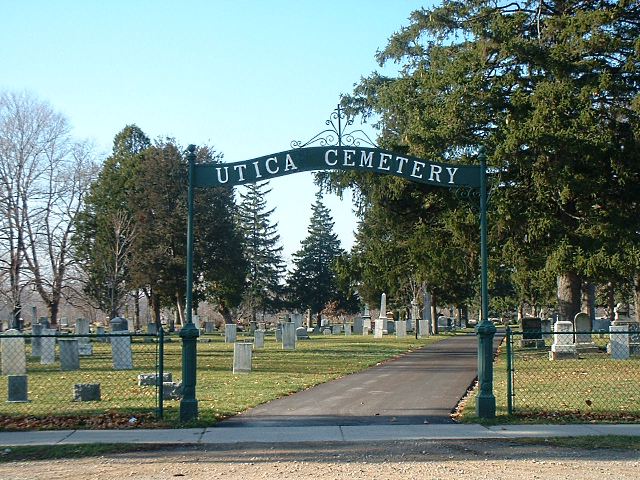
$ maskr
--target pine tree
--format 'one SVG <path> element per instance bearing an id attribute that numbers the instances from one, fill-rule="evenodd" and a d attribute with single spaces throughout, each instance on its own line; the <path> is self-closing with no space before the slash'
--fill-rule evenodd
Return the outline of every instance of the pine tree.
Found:
<path id="1" fill-rule="evenodd" d="M 277 232 L 278 223 L 272 224 L 270 218 L 275 209 L 267 210 L 265 197 L 272 190 L 268 188 L 268 182 L 248 185 L 246 193 L 240 193 L 241 201 L 238 215 L 240 228 L 244 238 L 244 254 L 248 265 L 247 282 L 244 303 L 250 313 L 251 321 L 256 321 L 257 314 L 276 311 L 281 305 L 281 298 L 282 288 L 280 280 L 285 271 L 285 265 L 282 259 L 282 252 L 283 248 L 280 244 L 280 238 Z"/>
<path id="2" fill-rule="evenodd" d="M 337 259 L 344 253 L 337 235 L 333 232 L 334 222 L 328 209 L 322 202 L 322 195 L 319 191 L 316 196 L 316 201 L 312 207 L 312 214 L 307 236 L 301 243 L 301 248 L 293 255 L 294 270 L 290 273 L 287 284 L 293 304 L 304 309 L 308 309 L 317 314 L 317 323 L 320 324 L 320 313 L 329 302 L 342 299 L 338 290 L 334 265 Z"/>

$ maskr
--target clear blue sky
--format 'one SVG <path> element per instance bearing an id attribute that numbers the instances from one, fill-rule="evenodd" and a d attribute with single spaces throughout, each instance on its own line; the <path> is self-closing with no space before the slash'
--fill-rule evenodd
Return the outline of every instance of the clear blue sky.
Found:
<path id="1" fill-rule="evenodd" d="M 292 140 L 306 140 L 322 129 L 341 93 L 349 93 L 359 78 L 379 69 L 374 58 L 376 51 L 383 48 L 391 34 L 406 24 L 410 13 L 432 1 L 399 0 L 262 0 L 156 1 L 129 0 L 0 0 L 0 89 L 28 90 L 66 115 L 73 126 L 75 137 L 93 139 L 102 154 L 110 152 L 112 139 L 126 124 L 135 123 L 152 138 L 172 135 L 183 145 L 208 143 L 224 153 L 226 161 L 238 161 L 288 149 Z M 266 199 L 274 208 L 287 259 L 305 236 L 315 192 L 311 174 L 300 174 L 272 180 L 273 191 Z M 344 248 L 351 248 L 356 224 L 350 199 L 327 198 Z"/>

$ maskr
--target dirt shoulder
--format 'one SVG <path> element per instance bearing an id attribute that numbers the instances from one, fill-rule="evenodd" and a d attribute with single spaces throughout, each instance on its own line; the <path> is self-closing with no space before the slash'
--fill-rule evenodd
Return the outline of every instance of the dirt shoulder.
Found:
<path id="1" fill-rule="evenodd" d="M 177 478 L 196 479 L 326 479 L 442 479 L 546 479 L 637 479 L 640 474 L 640 452 L 625 450 L 590 450 L 539 445 L 523 445 L 515 441 L 404 441 L 349 444 L 305 444 L 268 447 L 261 445 L 243 445 L 207 447 L 202 446 L 90 458 L 47 461 L 16 462 L 0 465 L 0 479 L 71 479 L 100 480 L 130 478 L 143 479 L 172 479 Z"/>

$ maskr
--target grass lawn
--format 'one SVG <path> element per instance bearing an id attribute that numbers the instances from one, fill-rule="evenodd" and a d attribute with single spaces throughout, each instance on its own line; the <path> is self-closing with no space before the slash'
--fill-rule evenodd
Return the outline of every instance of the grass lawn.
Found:
<path id="1" fill-rule="evenodd" d="M 593 421 L 604 422 L 640 422 L 640 358 L 634 357 L 628 360 L 613 360 L 606 352 L 607 337 L 593 336 L 597 351 L 580 353 L 578 359 L 550 361 L 548 357 L 548 347 L 540 350 L 518 347 L 519 336 L 514 343 L 514 415 L 509 416 L 507 409 L 507 360 L 505 343 L 501 347 L 494 365 L 494 391 L 496 398 L 496 420 L 484 420 L 475 416 L 475 391 L 469 396 L 458 420 L 465 422 L 491 424 L 514 423 L 577 423 Z"/>
<path id="2" fill-rule="evenodd" d="M 265 349 L 253 351 L 253 371 L 248 374 L 232 374 L 233 344 L 225 344 L 221 335 L 205 335 L 197 346 L 197 384 L 196 397 L 199 403 L 199 420 L 191 425 L 207 425 L 262 403 L 366 368 L 409 351 L 446 338 L 447 334 L 419 340 L 412 337 L 397 340 L 393 335 L 378 340 L 371 336 L 312 336 L 310 340 L 299 341 L 295 351 L 284 351 L 273 336 L 265 338 Z M 157 395 L 155 387 L 139 387 L 137 381 L 138 374 L 155 372 L 157 345 L 135 337 L 133 344 L 133 369 L 113 371 L 110 344 L 93 342 L 94 354 L 90 357 L 80 357 L 81 370 L 61 372 L 59 360 L 53 365 L 41 365 L 38 359 L 29 358 L 27 363 L 29 403 L 0 402 L 0 429 L 51 428 L 125 428 L 132 417 L 136 418 L 135 423 L 147 426 L 178 426 L 179 401 L 164 401 L 165 422 L 153 422 L 153 415 L 157 407 Z M 178 336 L 172 336 L 165 346 L 164 364 L 166 372 L 171 372 L 175 381 L 181 381 L 181 344 Z M 73 391 L 75 383 L 100 383 L 101 402 L 73 402 Z M 0 398 L 7 398 L 7 381 L 0 382 Z"/>

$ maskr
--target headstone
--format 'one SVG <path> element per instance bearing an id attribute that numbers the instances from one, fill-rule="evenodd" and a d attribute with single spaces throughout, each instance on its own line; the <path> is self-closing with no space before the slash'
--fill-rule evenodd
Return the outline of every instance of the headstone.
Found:
<path id="1" fill-rule="evenodd" d="M 382 292 L 381 297 L 379 318 L 376 320 L 375 325 L 374 338 L 381 338 L 384 332 L 387 331 L 387 322 L 388 322 L 386 306 L 386 294 Z"/>
<path id="2" fill-rule="evenodd" d="M 138 386 L 159 386 L 159 375 L 156 373 L 150 373 L 146 374 L 138 374 Z M 172 382 L 172 372 L 163 372 L 162 381 L 165 382 Z"/>
<path id="3" fill-rule="evenodd" d="M 252 366 L 252 352 L 253 344 L 244 342 L 236 342 L 234 345 L 233 370 L 233 374 L 242 373 L 247 373 L 251 372 Z"/>
<path id="4" fill-rule="evenodd" d="M 329 326 L 330 323 L 328 319 L 323 317 L 322 319 L 321 317 L 321 327 Z"/>
<path id="5" fill-rule="evenodd" d="M 110 324 L 111 332 L 115 332 L 126 331 L 128 332 L 129 328 L 128 327 L 128 322 L 125 318 L 119 317 L 114 317 L 114 318 L 110 320 Z"/>
<path id="6" fill-rule="evenodd" d="M 332 333 L 331 329 L 329 328 L 324 328 L 322 331 L 323 335 L 331 335 Z"/>
<path id="7" fill-rule="evenodd" d="M 418 338 L 424 338 L 429 336 L 429 321 L 427 320 L 423 320 L 419 319 L 417 322 L 417 334 Z"/>
<path id="8" fill-rule="evenodd" d="M 192 315 L 192 321 L 195 327 L 199 332 L 201 327 L 200 323 L 200 319 L 199 315 Z"/>
<path id="9" fill-rule="evenodd" d="M 249 323 L 249 333 L 252 334 L 257 330 L 257 322 L 253 321 L 252 321 L 250 322 Z"/>
<path id="10" fill-rule="evenodd" d="M 364 325 L 363 318 L 361 317 L 357 317 L 354 319 L 353 328 L 353 333 L 356 335 L 363 335 L 363 329 Z"/>
<path id="11" fill-rule="evenodd" d="M 101 399 L 100 384 L 74 384 L 74 401 L 80 402 L 91 401 L 100 401 Z"/>
<path id="12" fill-rule="evenodd" d="M 550 340 L 552 336 L 551 334 L 552 330 L 552 321 L 549 317 L 548 319 L 542 319 L 541 322 L 542 339 L 545 340 Z"/>
<path id="13" fill-rule="evenodd" d="M 295 350 L 296 346 L 296 328 L 294 323 L 284 323 L 282 326 L 282 348 L 285 350 Z"/>
<path id="14" fill-rule="evenodd" d="M 183 396 L 182 382 L 163 382 L 163 400 L 181 400 Z"/>
<path id="15" fill-rule="evenodd" d="M 299 326 L 301 327 L 297 327 L 295 331 L 297 339 L 299 340 L 304 339 L 309 339 L 309 334 L 308 336 L 307 328 L 303 326 Z"/>
<path id="16" fill-rule="evenodd" d="M 205 322 L 205 332 L 206 334 L 210 334 L 215 332 L 215 323 L 210 321 L 206 321 L 208 322 Z"/>
<path id="17" fill-rule="evenodd" d="M 7 377 L 8 385 L 8 396 L 7 401 L 10 402 L 22 403 L 23 402 L 28 402 L 28 377 L 25 373 L 25 375 L 10 375 Z"/>
<path id="18" fill-rule="evenodd" d="M 387 320 L 386 327 L 386 329 L 387 333 L 391 334 L 395 333 L 396 329 L 396 322 L 392 320 Z"/>
<path id="19" fill-rule="evenodd" d="M 352 325 L 350 324 L 345 323 L 344 325 L 343 323 L 343 330 L 345 334 L 345 336 L 350 336 L 352 333 Z"/>
<path id="20" fill-rule="evenodd" d="M 105 326 L 99 325 L 97 326 L 96 327 L 96 333 L 98 337 L 97 340 L 98 342 L 105 343 L 108 341 L 108 337 L 106 337 Z"/>
<path id="21" fill-rule="evenodd" d="M 149 322 L 151 323 L 147 323 L 146 328 L 147 334 L 153 335 L 157 335 L 158 334 L 158 330 L 157 325 L 155 322 Z"/>
<path id="22" fill-rule="evenodd" d="M 628 329 L 626 325 L 610 325 L 610 343 L 609 348 L 612 359 L 619 360 L 626 360 L 630 358 L 630 346 Z"/>
<path id="23" fill-rule="evenodd" d="M 292 321 L 293 321 L 297 328 L 304 326 L 305 326 L 304 317 L 305 316 L 301 313 L 294 313 L 292 317 Z"/>
<path id="24" fill-rule="evenodd" d="M 573 359 L 577 358 L 577 350 L 574 342 L 573 323 L 570 321 L 559 321 L 554 324 L 554 340 L 549 353 L 549 360 L 556 360 Z"/>
<path id="25" fill-rule="evenodd" d="M 78 318 L 75 325 L 75 335 L 90 335 L 90 323 L 88 319 Z M 83 343 L 89 342 L 89 339 L 85 337 L 82 338 Z"/>
<path id="26" fill-rule="evenodd" d="M 437 319 L 438 330 L 441 331 L 450 331 L 448 318 L 444 316 L 440 315 Z"/>
<path id="27" fill-rule="evenodd" d="M 79 343 L 78 346 L 78 351 L 80 356 L 91 356 L 93 353 L 93 345 L 90 343 Z"/>
<path id="28" fill-rule="evenodd" d="M 235 343 L 237 338 L 237 325 L 235 324 L 225 324 L 225 343 Z"/>
<path id="29" fill-rule="evenodd" d="M 593 330 L 597 332 L 608 332 L 610 327 L 611 323 L 610 319 L 602 317 L 596 317 L 593 324 Z"/>
<path id="30" fill-rule="evenodd" d="M 374 334 L 374 338 L 382 338 L 383 334 L 384 320 L 386 319 L 380 318 L 379 318 L 375 320 Z"/>
<path id="31" fill-rule="evenodd" d="M 370 317 L 363 317 L 363 328 L 362 332 L 363 335 L 367 335 L 372 332 L 372 321 Z"/>
<path id="32" fill-rule="evenodd" d="M 40 317 L 38 323 L 41 323 L 39 324 L 43 325 L 43 329 L 49 329 L 50 325 L 50 323 L 48 317 Z"/>
<path id="33" fill-rule="evenodd" d="M 332 325 L 331 327 L 332 333 L 333 335 L 337 335 L 341 333 L 341 325 Z"/>
<path id="34" fill-rule="evenodd" d="M 65 328 L 69 326 L 68 318 L 66 317 L 61 317 L 60 320 L 60 326 Z"/>
<path id="35" fill-rule="evenodd" d="M 113 369 L 116 370 L 128 370 L 133 368 L 133 363 L 131 343 L 131 338 L 128 331 L 118 331 L 112 332 L 112 336 L 110 337 L 111 345 Z"/>
<path id="36" fill-rule="evenodd" d="M 31 357 L 39 358 L 41 354 L 41 339 L 40 335 L 42 335 L 43 325 L 38 323 L 32 325 L 32 329 L 31 348 Z"/>
<path id="37" fill-rule="evenodd" d="M 545 348 L 545 343 L 542 337 L 542 320 L 537 317 L 522 317 L 522 328 L 523 334 L 519 345 L 523 348 Z"/>
<path id="38" fill-rule="evenodd" d="M 254 341 L 253 345 L 255 349 L 262 349 L 264 348 L 264 344 L 265 332 L 264 330 L 259 330 L 259 329 L 254 332 Z"/>
<path id="39" fill-rule="evenodd" d="M 25 342 L 24 337 L 14 337 L 12 338 L 2 338 L 1 342 L 1 353 L 2 375 L 26 375 L 26 361 Z M 14 329 L 9 329 L 3 335 L 20 335 L 21 331 Z"/>
<path id="40" fill-rule="evenodd" d="M 579 352 L 597 352 L 598 348 L 592 340 L 591 328 L 592 322 L 589 314 L 582 312 L 575 315 L 574 319 L 575 339 L 576 347 Z"/>
<path id="41" fill-rule="evenodd" d="M 60 338 L 58 341 L 59 347 L 60 361 L 61 371 L 67 371 L 78 370 L 80 369 L 79 354 L 78 346 L 80 342 L 75 338 Z"/>
<path id="42" fill-rule="evenodd" d="M 396 322 L 395 323 L 395 330 L 396 338 L 405 338 L 407 335 L 407 322 L 405 321 L 400 320 Z"/>
<path id="43" fill-rule="evenodd" d="M 40 363 L 46 365 L 55 363 L 56 330 L 44 328 L 42 332 L 41 343 L 41 350 Z"/>
<path id="44" fill-rule="evenodd" d="M 282 342 L 282 324 L 280 323 L 276 325 L 275 334 L 275 338 L 276 342 Z"/>

